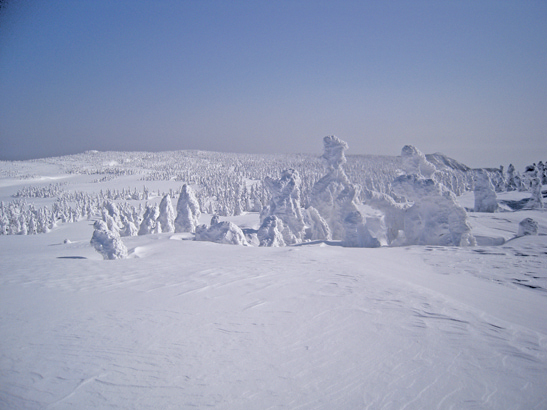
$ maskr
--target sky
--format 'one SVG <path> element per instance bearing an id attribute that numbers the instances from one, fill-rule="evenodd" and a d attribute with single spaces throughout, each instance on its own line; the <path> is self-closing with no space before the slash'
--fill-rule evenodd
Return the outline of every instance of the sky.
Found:
<path id="1" fill-rule="evenodd" d="M 259 153 L 322 153 L 322 137 L 333 134 L 349 143 L 347 154 L 399 155 L 403 145 L 412 144 L 425 153 L 441 152 L 472 167 L 495 167 L 512 163 L 519 169 L 529 163 L 547 160 L 547 3 L 543 0 L 440 0 L 387 1 L 259 0 L 6 0 L 0 10 L 0 160 L 16 160 L 69 154 L 90 150 L 158 151 L 187 149 Z"/>

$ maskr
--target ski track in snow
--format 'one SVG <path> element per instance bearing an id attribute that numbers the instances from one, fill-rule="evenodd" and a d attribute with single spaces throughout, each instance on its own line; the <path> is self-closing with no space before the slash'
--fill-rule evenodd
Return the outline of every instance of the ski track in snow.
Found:
<path id="1" fill-rule="evenodd" d="M 2 349 L 0 355 L 0 408 L 57 409 L 133 408 L 314 409 L 473 409 L 539 409 L 547 407 L 544 390 L 547 380 L 547 335 L 526 323 L 515 323 L 473 304 L 444 291 L 437 283 L 468 278 L 488 290 L 499 288 L 535 303 L 545 312 L 545 249 L 527 239 L 509 242 L 503 247 L 451 248 L 431 247 L 351 249 L 315 245 L 283 248 L 249 248 L 169 239 L 169 234 L 125 239 L 129 249 L 137 249 L 129 260 L 101 261 L 85 240 L 62 244 L 62 229 L 47 235 L 10 238 L 0 237 L 2 268 L 0 292 Z M 522 278 L 534 270 L 538 288 L 522 287 L 514 279 Z M 24 245 L 33 251 L 23 264 L 14 248 Z M 78 256 L 86 259 L 58 259 L 62 256 Z M 85 231 L 89 222 L 80 222 L 80 229 Z"/>

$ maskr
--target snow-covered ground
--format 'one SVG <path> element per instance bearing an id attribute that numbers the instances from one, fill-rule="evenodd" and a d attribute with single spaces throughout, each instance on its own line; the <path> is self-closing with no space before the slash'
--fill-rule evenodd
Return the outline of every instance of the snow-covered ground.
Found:
<path id="1" fill-rule="evenodd" d="M 49 233 L 34 235 L 0 235 L 0 409 L 187 409 L 191 408 L 250 409 L 547 409 L 547 210 L 467 214 L 480 245 L 473 247 L 410 246 L 406 247 L 344 248 L 337 242 L 314 242 L 279 248 L 236 246 L 194 241 L 189 233 L 164 233 L 122 238 L 129 252 L 128 259 L 106 260 L 90 246 L 94 220 L 60 224 Z M 102 174 L 66 174 L 59 165 L 33 161 L 1 164 L 0 199 L 8 202 L 21 187 L 65 183 L 63 189 L 89 192 L 143 186 L 139 175 L 126 175 L 94 183 Z M 520 220 L 530 216 L 539 223 L 539 235 L 515 238 Z M 250 212 L 226 218 L 243 228 L 258 228 L 259 214 Z M 145 181 L 150 190 L 179 189 L 182 181 Z M 497 199 L 519 200 L 529 192 L 499 194 Z M 457 198 L 463 207 L 473 208 L 472 192 Z M 29 199 L 39 207 L 53 201 L 46 198 Z M 206 223 L 212 216 L 204 213 L 200 219 Z"/>

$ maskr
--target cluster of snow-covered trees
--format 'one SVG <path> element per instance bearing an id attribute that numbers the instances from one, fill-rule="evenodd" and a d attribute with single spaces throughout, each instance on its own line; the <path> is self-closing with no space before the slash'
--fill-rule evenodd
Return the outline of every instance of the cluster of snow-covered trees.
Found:
<path id="1" fill-rule="evenodd" d="M 14 196 L 18 199 L 7 204 L 0 204 L 0 234 L 30 234 L 47 232 L 58 224 L 94 218 L 104 222 L 96 225 L 96 231 L 110 233 L 96 235 L 95 242 L 104 248 L 105 241 L 127 236 L 169 232 L 192 232 L 197 240 L 246 245 L 281 246 L 316 240 L 336 240 L 347 246 L 373 247 L 382 245 L 429 244 L 474 245 L 465 210 L 458 205 L 455 196 L 471 189 L 475 191 L 475 212 L 495 212 L 498 208 L 496 193 L 513 190 L 530 191 L 531 197 L 525 202 L 528 208 L 543 208 L 542 185 L 547 182 L 547 171 L 542 161 L 530 166 L 521 174 L 511 165 L 507 168 L 473 170 L 441 154 L 425 155 L 413 146 L 404 146 L 400 157 L 346 156 L 347 144 L 336 136 L 324 137 L 324 152 L 321 158 L 309 155 L 273 155 L 233 154 L 193 151 L 154 153 L 109 153 L 89 152 L 73 156 L 40 160 L 61 167 L 68 173 L 103 174 L 110 179 L 125 175 L 140 175 L 143 181 L 182 181 L 181 188 L 167 192 L 154 191 L 147 188 L 103 189 L 94 193 L 71 191 L 66 183 L 20 189 Z M 232 222 L 220 221 L 219 217 L 238 215 L 245 212 L 260 212 L 260 229 L 242 231 Z M 33 198 L 57 198 L 51 207 L 37 207 L 25 200 Z M 199 225 L 198 219 L 201 213 L 214 215 L 209 225 Z M 374 216 L 363 214 L 363 203 L 378 211 Z"/>

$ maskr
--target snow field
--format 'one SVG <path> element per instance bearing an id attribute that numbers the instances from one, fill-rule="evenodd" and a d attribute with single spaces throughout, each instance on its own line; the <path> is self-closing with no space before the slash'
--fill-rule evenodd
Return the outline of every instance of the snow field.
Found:
<path id="1" fill-rule="evenodd" d="M 0 301 L 2 345 L 0 383 L 0 408 L 178 408 L 207 407 L 234 409 L 255 408 L 327 409 L 368 408 L 372 409 L 467 408 L 540 408 L 545 404 L 544 387 L 547 381 L 547 332 L 544 315 L 547 299 L 538 289 L 516 289 L 466 273 L 448 274 L 432 265 L 431 254 L 445 252 L 439 261 L 453 260 L 467 263 L 462 248 L 411 247 L 407 248 L 353 249 L 315 244 L 283 248 L 251 248 L 181 240 L 177 235 L 163 234 L 124 238 L 132 258 L 106 262 L 84 242 L 91 235 L 90 221 L 64 225 L 47 235 L 0 237 L 3 266 Z M 23 246 L 31 251 L 23 264 L 19 251 Z M 495 269 L 484 260 L 481 271 Z M 510 300 L 512 308 L 502 308 Z"/>
<path id="2" fill-rule="evenodd" d="M 474 193 L 467 192 L 457 198 L 458 204 L 468 209 L 467 217 L 478 247 L 412 246 L 370 249 L 341 247 L 341 241 L 315 241 L 282 248 L 242 247 L 195 241 L 193 232 L 150 234 L 121 238 L 128 251 L 128 259 L 106 260 L 90 246 L 94 222 L 100 215 L 72 223 L 58 223 L 49 233 L 34 235 L 0 235 L 0 409 L 184 409 L 209 407 L 219 409 L 547 409 L 547 213 L 542 209 L 512 211 L 508 204 L 529 196 L 528 192 L 497 192 L 501 213 L 474 212 Z M 57 182 L 65 192 L 104 193 L 105 198 L 125 190 L 151 193 L 149 199 L 127 200 L 131 206 L 158 204 L 164 194 L 190 183 L 197 191 L 203 212 L 212 207 L 231 216 L 220 216 L 244 229 L 259 229 L 259 212 L 236 214 L 234 204 L 254 208 L 251 198 L 265 200 L 262 182 L 266 175 L 277 179 L 283 169 L 296 168 L 302 180 L 302 207 L 324 169 L 317 160 L 308 156 L 259 156 L 182 151 L 173 153 L 92 153 L 32 161 L 0 163 L 0 200 L 8 203 L 23 189 L 47 194 Z M 385 194 L 403 162 L 398 158 L 349 157 L 343 168 L 351 182 Z M 438 179 L 460 194 L 471 179 L 460 163 L 458 172 L 439 168 L 449 158 L 436 154 L 425 159 L 435 161 Z M 538 235 L 515 238 L 519 222 L 528 217 L 538 222 Z M 56 197 L 28 197 L 24 199 L 33 207 L 52 206 Z M 355 201 L 365 218 L 376 217 L 379 212 L 355 197 Z M 209 224 L 212 214 L 202 213 L 198 224 Z M 421 156 L 416 166 L 422 171 L 429 165 Z M 489 178 L 503 176 L 489 169 Z"/>

